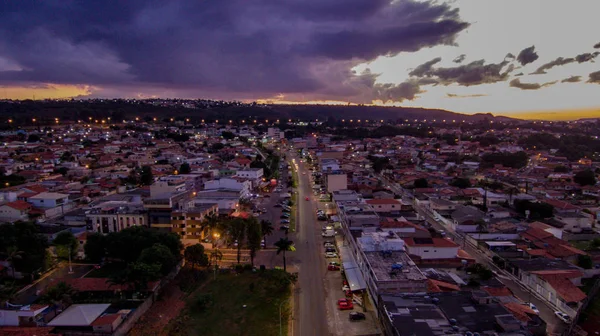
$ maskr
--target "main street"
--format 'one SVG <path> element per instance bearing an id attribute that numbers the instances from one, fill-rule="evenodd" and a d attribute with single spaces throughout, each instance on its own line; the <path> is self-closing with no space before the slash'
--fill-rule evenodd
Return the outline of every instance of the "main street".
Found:
<path id="1" fill-rule="evenodd" d="M 322 253 L 322 247 L 320 233 L 317 222 L 310 184 L 307 173 L 308 169 L 297 157 L 293 156 L 294 161 L 289 164 L 296 164 L 298 175 L 298 185 L 296 189 L 298 193 L 297 202 L 296 233 L 295 237 L 296 255 L 299 273 L 298 294 L 295 298 L 298 302 L 297 312 L 294 316 L 294 335 L 303 336 L 313 336 L 330 335 L 327 325 L 327 317 L 325 302 L 324 276 L 326 265 Z M 310 201 L 305 201 L 307 196 Z"/>

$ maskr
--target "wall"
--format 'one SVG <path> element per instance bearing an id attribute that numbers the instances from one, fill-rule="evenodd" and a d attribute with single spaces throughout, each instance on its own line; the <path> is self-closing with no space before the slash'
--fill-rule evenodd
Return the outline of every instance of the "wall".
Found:
<path id="1" fill-rule="evenodd" d="M 416 255 L 424 259 L 447 259 L 456 258 L 458 251 L 458 247 L 446 248 L 448 247 L 423 246 L 410 246 L 406 245 L 408 254 Z"/>
<path id="2" fill-rule="evenodd" d="M 347 174 L 328 174 L 327 177 L 327 190 L 330 194 L 331 193 L 335 191 L 343 190 L 347 189 Z"/>

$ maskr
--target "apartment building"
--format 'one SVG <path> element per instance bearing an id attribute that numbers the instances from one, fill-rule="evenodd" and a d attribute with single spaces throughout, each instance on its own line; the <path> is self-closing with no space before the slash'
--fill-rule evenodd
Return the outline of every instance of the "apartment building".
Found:
<path id="1" fill-rule="evenodd" d="M 202 224 L 207 216 L 218 216 L 218 204 L 204 204 L 196 206 L 183 210 L 185 211 L 174 211 L 171 215 L 172 231 L 180 236 L 182 240 L 191 240 L 195 243 L 205 238 L 202 228 Z"/>
<path id="2" fill-rule="evenodd" d="M 118 232 L 126 228 L 137 226 L 143 226 L 148 225 L 146 211 L 142 204 L 132 204 L 128 202 L 109 201 L 95 206 L 86 212 L 86 219 L 88 231 L 106 234 L 113 232 Z"/>

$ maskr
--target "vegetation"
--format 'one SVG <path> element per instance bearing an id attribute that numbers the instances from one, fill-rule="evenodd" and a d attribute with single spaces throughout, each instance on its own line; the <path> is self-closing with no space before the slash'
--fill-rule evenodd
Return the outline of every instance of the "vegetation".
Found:
<path id="1" fill-rule="evenodd" d="M 19 221 L 12 224 L 4 224 L 0 225 L 0 254 L 6 258 L 10 263 L 12 268 L 20 272 L 27 273 L 34 275 L 46 269 L 49 264 L 48 256 L 46 252 L 48 245 L 46 238 L 39 233 L 37 226 L 32 222 L 23 222 Z"/>
<path id="2" fill-rule="evenodd" d="M 263 235 L 261 230 L 262 226 L 258 221 L 254 220 L 248 222 L 246 237 L 247 235 L 247 243 L 250 254 L 251 264 L 254 268 L 254 259 L 258 250 L 261 248 L 261 242 Z"/>
<path id="3" fill-rule="evenodd" d="M 503 153 L 499 152 L 491 153 L 487 154 L 482 157 L 482 161 L 481 168 L 489 168 L 495 165 L 501 165 L 505 167 L 516 168 L 521 168 L 526 166 L 528 162 L 529 158 L 526 152 L 521 151 L 516 153 Z"/>
<path id="4" fill-rule="evenodd" d="M 582 186 L 591 185 L 595 185 L 597 181 L 596 182 L 596 177 L 594 172 L 590 170 L 585 170 L 577 173 L 575 175 L 573 179 L 574 181 L 575 182 Z"/>
<path id="5" fill-rule="evenodd" d="M 79 244 L 77 240 L 71 231 L 65 231 L 58 234 L 52 243 L 55 247 L 57 256 L 61 259 L 66 260 L 70 258 L 68 257 L 74 258 L 77 252 Z"/>
<path id="6" fill-rule="evenodd" d="M 18 175 L 11 174 L 13 175 L 5 175 L 4 173 L 0 173 L 0 189 L 8 187 L 10 187 L 23 184 L 27 180 L 23 177 Z"/>
<path id="7" fill-rule="evenodd" d="M 206 266 L 209 264 L 209 260 L 204 248 L 203 244 L 195 244 L 185 248 L 184 253 L 184 257 L 186 261 L 191 264 L 192 270 L 197 265 L 202 266 Z"/>
<path id="8" fill-rule="evenodd" d="M 293 247 L 293 242 L 286 237 L 282 238 L 281 238 L 274 244 L 277 248 L 277 254 L 282 254 L 283 258 L 283 265 L 284 271 L 287 271 L 286 257 L 286 253 L 287 251 L 291 251 Z"/>
<path id="9" fill-rule="evenodd" d="M 413 186 L 416 189 L 427 188 L 429 187 L 429 183 L 428 183 L 427 179 L 423 178 L 419 178 L 414 181 Z"/>
<path id="10" fill-rule="evenodd" d="M 287 335 L 288 321 L 292 307 L 287 304 L 291 294 L 292 276 L 279 270 L 269 270 L 264 272 L 235 274 L 231 273 L 222 274 L 216 281 L 210 280 L 203 287 L 188 298 L 185 310 L 166 327 L 165 334 L 176 336 L 183 335 L 226 336 L 251 335 L 279 336 L 280 306 L 283 335 Z"/>
<path id="11" fill-rule="evenodd" d="M 191 170 L 189 163 L 185 162 L 187 163 L 183 163 L 180 165 L 179 172 L 181 174 L 188 174 L 192 171 Z"/>
<path id="12" fill-rule="evenodd" d="M 591 269 L 593 266 L 593 262 L 592 258 L 588 255 L 578 255 L 577 260 L 577 265 L 582 268 L 587 269 Z"/>
<path id="13" fill-rule="evenodd" d="M 382 157 L 370 155 L 367 157 L 371 162 L 371 164 L 375 172 L 378 173 L 387 168 L 390 164 L 389 158 L 385 157 Z"/>
<path id="14" fill-rule="evenodd" d="M 274 230 L 273 224 L 269 221 L 265 220 L 261 220 L 260 222 L 261 228 L 261 233 L 263 234 L 263 238 L 265 242 L 265 246 L 267 243 L 267 236 L 272 234 Z"/>
<path id="15" fill-rule="evenodd" d="M 553 216 L 553 211 L 554 209 L 552 205 L 545 203 L 532 202 L 527 200 L 515 200 L 514 203 L 515 209 L 520 213 L 525 216 L 528 209 L 530 213 L 529 219 L 533 220 L 537 219 L 550 218 Z"/>
<path id="16" fill-rule="evenodd" d="M 455 178 L 448 184 L 450 185 L 459 188 L 463 189 L 472 187 L 471 186 L 471 183 L 469 179 L 467 178 Z"/>

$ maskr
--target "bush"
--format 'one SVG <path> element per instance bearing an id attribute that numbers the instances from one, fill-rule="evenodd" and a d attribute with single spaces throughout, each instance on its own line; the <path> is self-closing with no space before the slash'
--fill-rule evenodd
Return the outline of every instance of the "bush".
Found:
<path id="1" fill-rule="evenodd" d="M 205 310 L 212 304 L 213 300 L 212 294 L 208 293 L 204 294 L 199 294 L 195 299 L 194 308 L 200 311 L 204 311 Z"/>

